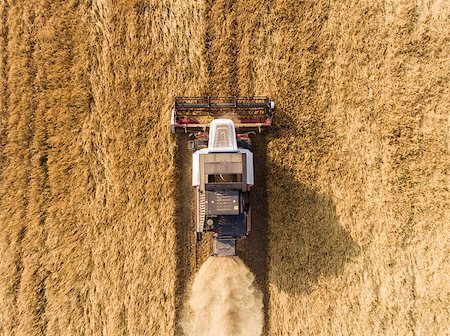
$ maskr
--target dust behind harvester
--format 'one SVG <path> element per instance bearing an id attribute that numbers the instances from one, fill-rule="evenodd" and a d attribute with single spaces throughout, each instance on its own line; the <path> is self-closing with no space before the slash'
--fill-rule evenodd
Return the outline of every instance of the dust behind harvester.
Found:
<path id="1" fill-rule="evenodd" d="M 254 181 L 253 156 L 251 149 L 250 134 L 259 133 L 266 128 L 271 126 L 274 108 L 274 102 L 266 97 L 208 97 L 176 97 L 172 113 L 171 125 L 173 133 L 189 133 L 189 148 L 193 150 L 192 161 L 192 184 L 195 189 L 195 196 L 196 208 L 195 219 L 196 239 L 200 242 L 204 233 L 211 232 L 213 236 L 213 250 L 212 255 L 223 256 L 235 255 L 236 240 L 246 238 L 251 229 L 251 209 L 250 194 Z"/>

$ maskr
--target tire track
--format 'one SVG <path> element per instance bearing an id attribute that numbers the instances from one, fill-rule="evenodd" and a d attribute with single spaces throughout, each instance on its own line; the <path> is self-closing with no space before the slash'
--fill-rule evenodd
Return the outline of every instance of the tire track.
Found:
<path id="1" fill-rule="evenodd" d="M 46 334 L 84 334 L 92 320 L 86 300 L 91 267 L 89 245 L 86 228 L 89 224 L 85 205 L 90 191 L 86 186 L 86 160 L 79 141 L 81 127 L 89 111 L 89 102 L 90 92 L 86 75 L 88 67 L 88 51 L 87 26 L 84 17 L 87 7 L 75 2 L 52 5 L 50 0 L 36 4 L 42 26 L 38 34 L 36 55 L 39 93 L 38 107 L 39 123 L 36 123 L 36 147 L 41 140 L 42 155 L 37 157 L 34 164 L 39 167 L 39 179 L 36 183 L 36 208 L 43 216 L 34 218 L 34 230 L 41 230 L 45 244 L 44 251 L 41 250 L 43 267 L 37 292 L 46 299 L 40 309 L 45 309 L 44 319 L 37 328 L 45 329 Z M 43 188 L 46 195 L 42 198 L 39 188 Z M 39 246 L 39 242 L 33 241 L 33 245 Z M 39 187 L 38 182 L 44 183 Z"/>
<path id="2" fill-rule="evenodd" d="M 8 45 L 8 28 L 7 23 L 8 11 L 8 7 L 3 1 L 0 5 L 1 28 L 0 43 L 0 87 L 0 178 L 0 187 L 3 183 L 3 167 L 5 166 L 6 158 L 5 147 L 6 143 L 7 129 L 8 111 L 7 98 L 8 94 L 7 87 L 8 61 L 7 47 Z M 2 317 L 2 323 L 0 323 L 0 334 L 7 334 L 6 324 L 3 320 L 7 309 L 5 301 L 0 306 L 0 313 Z M 3 298 L 6 290 L 3 286 L 0 285 L 0 292 Z M 6 234 L 0 229 L 0 237 L 2 240 L 5 238 Z M 2 257 L 6 246 L 0 245 L 0 250 L 2 253 Z M 0 198 L 0 204 L 3 208 L 3 202 Z"/>
<path id="3" fill-rule="evenodd" d="M 11 66 L 6 66 L 3 71 L 6 81 L 4 87 L 4 101 L 3 112 L 6 116 L 3 120 L 6 132 L 3 139 L 3 154 L 7 157 L 2 164 L 8 173 L 2 175 L 1 200 L 2 198 L 0 220 L 3 224 L 1 234 L 2 242 L 1 251 L 5 261 L 2 272 L 0 293 L 4 299 L 0 308 L 6 320 L 3 326 L 6 333 L 19 333 L 28 320 L 28 307 L 22 305 L 23 288 L 28 285 L 25 274 L 27 265 L 28 248 L 27 241 L 29 237 L 30 207 L 30 200 L 32 196 L 30 190 L 32 175 L 31 162 L 32 152 L 31 147 L 34 131 L 34 116 L 36 108 L 35 101 L 29 97 L 34 97 L 35 79 L 34 62 L 32 58 L 34 47 L 34 34 L 31 28 L 34 20 L 34 12 L 31 6 L 12 5 L 6 12 L 4 7 L 3 17 L 5 20 L 3 33 L 7 32 L 7 43 L 4 57 L 11 61 Z"/>
<path id="4" fill-rule="evenodd" d="M 6 134 L 8 114 L 8 109 L 7 98 L 8 94 L 7 87 L 7 75 L 9 66 L 8 61 L 7 47 L 8 43 L 8 27 L 7 23 L 8 11 L 8 6 L 2 2 L 0 9 L 1 26 L 0 41 L 0 102 L 0 144 L 1 148 L 0 153 L 0 176 L 1 176 L 6 156 L 4 153 L 4 147 L 6 143 Z"/>
<path id="5" fill-rule="evenodd" d="M 45 118 L 46 107 L 39 103 L 39 88 L 45 85 L 38 80 L 38 72 L 44 69 L 39 67 L 39 49 L 41 41 L 39 36 L 45 16 L 40 5 L 30 8 L 30 21 L 27 25 L 30 34 L 27 69 L 29 69 L 30 76 L 28 86 L 31 92 L 31 104 L 32 116 L 29 126 L 31 131 L 29 146 L 30 150 L 29 163 L 30 169 L 29 200 L 27 208 L 28 223 L 23 243 L 24 252 L 23 259 L 23 271 L 18 296 L 18 303 L 20 322 L 18 329 L 18 334 L 32 334 L 38 331 L 41 335 L 46 333 L 46 321 L 45 314 L 46 304 L 45 281 L 47 274 L 43 265 L 43 261 L 46 251 L 45 244 L 46 236 L 44 224 L 47 216 L 48 201 L 46 197 L 49 191 L 48 178 L 47 151 L 47 126 Z"/>

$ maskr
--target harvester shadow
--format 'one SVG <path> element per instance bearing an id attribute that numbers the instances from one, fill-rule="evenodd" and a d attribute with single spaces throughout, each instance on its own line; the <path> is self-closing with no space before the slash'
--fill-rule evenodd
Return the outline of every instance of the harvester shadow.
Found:
<path id="1" fill-rule="evenodd" d="M 264 134 L 259 134 L 252 137 L 252 150 L 254 157 L 254 170 L 255 184 L 251 192 L 252 222 L 251 232 L 250 232 L 247 240 L 238 241 L 237 254 L 250 269 L 255 276 L 255 285 L 263 292 L 264 314 L 264 326 L 263 335 L 267 335 L 268 325 L 268 307 L 269 301 L 268 278 L 268 236 L 269 228 L 268 224 L 267 189 L 267 141 Z"/>
<path id="2" fill-rule="evenodd" d="M 271 164 L 269 170 L 270 188 L 268 192 L 271 202 L 270 207 L 270 272 L 269 276 L 270 284 L 289 294 L 298 295 L 306 295 L 312 291 L 319 280 L 339 276 L 342 272 L 345 264 L 359 254 L 360 248 L 350 235 L 340 224 L 335 205 L 332 199 L 318 193 L 296 180 L 293 174 L 282 167 Z"/>

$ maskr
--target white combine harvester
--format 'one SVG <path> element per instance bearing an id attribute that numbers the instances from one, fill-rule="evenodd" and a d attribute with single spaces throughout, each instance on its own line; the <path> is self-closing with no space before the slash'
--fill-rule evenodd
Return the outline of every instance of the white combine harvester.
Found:
<path id="1" fill-rule="evenodd" d="M 251 212 L 250 191 L 254 183 L 253 154 L 251 150 L 250 134 L 260 133 L 264 129 L 271 126 L 275 103 L 266 97 L 211 97 L 176 97 L 172 113 L 171 125 L 173 133 L 190 133 L 189 147 L 193 150 L 192 163 L 192 184 L 195 189 L 196 212 L 195 219 L 196 239 L 200 241 L 204 232 L 212 232 L 214 241 L 212 255 L 222 256 L 235 255 L 236 240 L 246 238 L 251 228 Z"/>

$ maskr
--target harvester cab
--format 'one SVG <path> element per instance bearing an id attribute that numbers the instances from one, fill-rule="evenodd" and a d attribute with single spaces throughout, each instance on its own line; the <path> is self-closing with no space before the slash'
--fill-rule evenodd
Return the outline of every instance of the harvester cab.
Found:
<path id="1" fill-rule="evenodd" d="M 211 232 L 213 236 L 213 250 L 212 255 L 221 256 L 236 255 L 236 241 L 246 238 L 251 229 L 251 212 L 250 193 L 254 183 L 253 154 L 251 150 L 250 134 L 260 133 L 264 129 L 271 126 L 274 108 L 274 102 L 266 97 L 175 97 L 175 102 L 172 112 L 171 126 L 174 133 L 189 133 L 189 148 L 193 150 L 192 159 L 192 184 L 195 190 L 195 221 L 196 239 L 200 242 L 204 233 Z"/>

